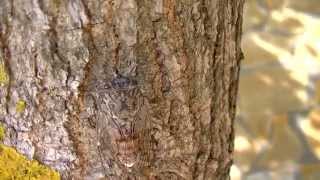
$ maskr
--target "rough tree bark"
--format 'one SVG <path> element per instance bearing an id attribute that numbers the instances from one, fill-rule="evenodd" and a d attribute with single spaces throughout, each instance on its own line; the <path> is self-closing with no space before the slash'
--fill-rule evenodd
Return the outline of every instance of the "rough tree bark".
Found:
<path id="1" fill-rule="evenodd" d="M 227 179 L 232 160 L 234 130 L 233 123 L 235 112 L 240 62 L 242 55 L 240 47 L 243 0 L 72 0 L 68 1 L 60 0 L 1 0 L 0 5 L 0 71 L 0 81 L 0 121 L 4 124 L 7 131 L 5 142 L 30 158 L 34 158 L 58 170 L 64 179 L 155 179 Z"/>

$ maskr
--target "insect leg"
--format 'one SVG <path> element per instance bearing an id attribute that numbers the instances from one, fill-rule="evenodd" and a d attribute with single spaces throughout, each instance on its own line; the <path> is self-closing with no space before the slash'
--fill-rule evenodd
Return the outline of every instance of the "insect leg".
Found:
<path id="1" fill-rule="evenodd" d="M 114 127 L 115 125 L 121 137 L 124 137 L 124 133 L 122 132 L 122 128 L 121 127 L 116 121 L 114 118 L 111 118 L 114 125 Z"/>

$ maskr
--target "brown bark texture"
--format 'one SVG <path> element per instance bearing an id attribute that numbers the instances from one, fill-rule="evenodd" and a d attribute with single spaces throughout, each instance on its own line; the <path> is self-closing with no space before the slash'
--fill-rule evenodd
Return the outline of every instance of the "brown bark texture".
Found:
<path id="1" fill-rule="evenodd" d="M 64 179 L 84 179 L 88 180 L 103 179 L 190 179 L 228 179 L 232 160 L 234 131 L 233 124 L 235 113 L 240 63 L 242 56 L 240 48 L 243 0 L 68 0 L 0 0 L 0 64 L 2 68 L 0 87 L 0 120 L 6 128 L 5 144 L 15 147 L 18 151 L 58 170 Z"/>

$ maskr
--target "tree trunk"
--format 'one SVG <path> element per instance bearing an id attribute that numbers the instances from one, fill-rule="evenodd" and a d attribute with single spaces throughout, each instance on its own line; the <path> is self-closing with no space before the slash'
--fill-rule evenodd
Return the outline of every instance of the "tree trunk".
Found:
<path id="1" fill-rule="evenodd" d="M 243 0 L 187 0 L 183 1 L 167 0 L 35 0 L 25 1 L 21 0 L 9 1 L 1 0 L 0 5 L 0 97 L 0 119 L 7 129 L 4 143 L 14 147 L 20 152 L 58 170 L 64 179 L 176 179 L 228 179 L 232 160 L 234 131 L 233 124 L 235 113 L 240 62 L 242 55 L 240 47 Z"/>

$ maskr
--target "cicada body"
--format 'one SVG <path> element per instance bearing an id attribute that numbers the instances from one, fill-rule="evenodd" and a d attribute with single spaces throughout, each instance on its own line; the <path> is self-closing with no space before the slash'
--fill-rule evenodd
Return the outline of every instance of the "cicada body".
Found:
<path id="1" fill-rule="evenodd" d="M 143 110 L 144 106 L 144 98 L 139 89 L 136 81 L 129 77 L 118 76 L 111 80 L 108 86 L 109 88 L 104 91 L 97 98 L 99 102 L 100 115 L 98 121 L 97 130 L 101 143 L 102 153 L 110 151 L 112 153 L 105 153 L 113 155 L 111 158 L 116 160 L 120 166 L 127 168 L 132 168 L 137 165 L 140 160 L 141 162 L 141 154 L 147 154 L 139 152 L 143 149 L 143 144 L 144 138 L 143 133 L 148 126 L 145 124 L 148 120 L 145 110 Z"/>

